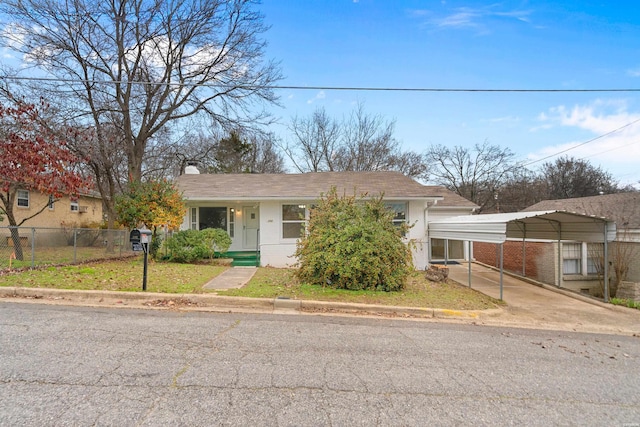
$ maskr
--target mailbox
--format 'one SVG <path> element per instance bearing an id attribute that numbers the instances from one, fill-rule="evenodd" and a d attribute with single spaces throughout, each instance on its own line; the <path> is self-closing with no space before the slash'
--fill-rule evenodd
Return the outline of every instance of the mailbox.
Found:
<path id="1" fill-rule="evenodd" d="M 136 229 L 132 229 L 130 233 L 130 242 L 132 245 L 132 250 L 135 251 L 142 251 L 144 250 L 142 244 L 141 238 L 141 234 L 140 230 Z"/>
<path id="2" fill-rule="evenodd" d="M 143 245 L 147 245 L 151 243 L 152 237 L 152 231 L 145 227 L 139 230 L 140 234 L 140 241 Z"/>
<path id="3" fill-rule="evenodd" d="M 135 229 L 131 230 L 130 235 L 130 242 L 132 245 L 132 251 L 143 251 L 144 253 L 143 281 L 142 290 L 146 292 L 147 286 L 147 259 L 149 251 L 149 244 L 152 238 L 152 231 L 144 226 L 142 229 Z"/>

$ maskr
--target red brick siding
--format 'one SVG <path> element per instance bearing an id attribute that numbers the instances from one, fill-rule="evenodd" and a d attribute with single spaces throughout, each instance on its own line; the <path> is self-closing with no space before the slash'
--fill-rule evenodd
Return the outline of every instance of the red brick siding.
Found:
<path id="1" fill-rule="evenodd" d="M 526 266 L 525 275 L 536 280 L 540 280 L 538 269 L 540 263 L 544 257 L 545 247 L 549 250 L 548 243 L 532 242 L 525 242 L 525 254 Z M 508 241 L 504 243 L 503 254 L 503 266 L 505 270 L 518 274 L 522 274 L 523 252 L 523 245 L 521 241 Z M 478 261 L 492 266 L 499 267 L 499 245 L 490 243 L 474 242 L 473 247 L 474 258 Z"/>

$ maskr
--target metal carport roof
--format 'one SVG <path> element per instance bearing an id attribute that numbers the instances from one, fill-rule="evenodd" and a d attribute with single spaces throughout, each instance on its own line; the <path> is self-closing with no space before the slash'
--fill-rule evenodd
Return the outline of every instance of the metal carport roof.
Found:
<path id="1" fill-rule="evenodd" d="M 584 215 L 563 211 L 534 211 L 497 214 L 471 215 L 461 216 L 438 220 L 429 222 L 429 237 L 452 240 L 466 240 L 495 243 L 501 243 L 509 239 L 529 239 L 552 240 L 598 242 L 604 243 L 606 230 L 607 241 L 615 240 L 616 228 L 615 223 L 604 218 Z"/>
<path id="2" fill-rule="evenodd" d="M 607 243 L 614 240 L 616 236 L 616 226 L 614 222 L 601 217 L 592 216 L 557 210 L 545 211 L 519 212 L 511 213 L 461 216 L 432 221 L 428 222 L 428 233 L 430 238 L 437 238 L 447 240 L 475 241 L 500 244 L 500 264 L 501 268 L 500 295 L 502 300 L 502 276 L 503 270 L 502 245 L 507 239 L 569 241 L 581 241 L 599 243 L 604 243 L 605 260 L 607 256 Z M 608 298 L 608 263 L 604 263 L 605 302 Z M 558 273 L 560 285 L 562 270 L 561 253 L 559 252 Z M 469 262 L 469 287 L 471 285 L 470 264 Z"/>

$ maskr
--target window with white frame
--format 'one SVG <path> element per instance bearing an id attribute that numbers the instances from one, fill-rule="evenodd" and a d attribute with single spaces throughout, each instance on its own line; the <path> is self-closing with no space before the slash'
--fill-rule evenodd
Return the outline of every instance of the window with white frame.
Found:
<path id="1" fill-rule="evenodd" d="M 282 239 L 294 239 L 302 237 L 304 235 L 306 224 L 306 205 L 302 204 L 289 204 L 285 205 L 282 205 Z"/>
<path id="2" fill-rule="evenodd" d="M 77 200 L 71 200 L 70 205 L 70 210 L 73 212 L 77 212 L 79 211 L 79 207 L 78 202 Z"/>
<path id="3" fill-rule="evenodd" d="M 581 274 L 582 250 L 582 243 L 563 243 L 562 246 L 563 270 L 563 274 Z"/>
<path id="4" fill-rule="evenodd" d="M 55 209 L 54 208 L 55 199 L 53 195 L 49 195 L 48 205 L 48 209 L 51 210 Z"/>
<path id="5" fill-rule="evenodd" d="M 386 207 L 394 212 L 394 217 L 392 221 L 394 225 L 398 226 L 403 223 L 407 221 L 408 217 L 407 216 L 407 202 L 385 202 Z"/>
<path id="6" fill-rule="evenodd" d="M 25 190 L 17 190 L 16 199 L 17 197 L 17 206 L 22 207 L 28 208 L 30 199 L 29 201 L 30 196 L 29 191 Z"/>
<path id="7" fill-rule="evenodd" d="M 198 228 L 197 215 L 197 208 L 193 207 L 195 208 L 191 208 L 190 213 L 190 228 L 193 230 L 197 230 Z"/>

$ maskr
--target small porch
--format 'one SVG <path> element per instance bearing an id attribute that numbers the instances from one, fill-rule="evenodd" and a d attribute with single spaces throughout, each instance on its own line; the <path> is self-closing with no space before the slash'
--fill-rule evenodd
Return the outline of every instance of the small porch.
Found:
<path id="1" fill-rule="evenodd" d="M 260 252 L 255 250 L 251 251 L 229 251 L 223 255 L 225 259 L 228 258 L 232 259 L 231 267 L 236 267 L 256 267 L 260 266 Z"/>

